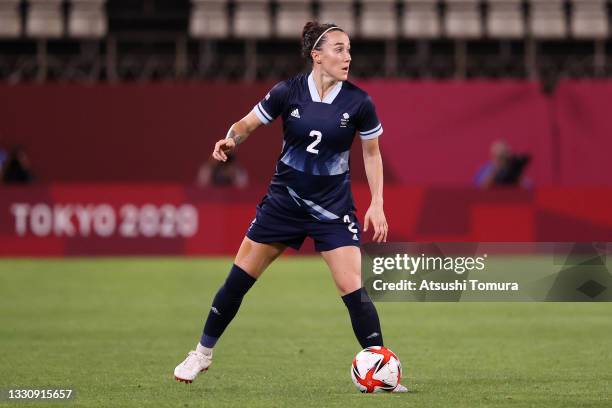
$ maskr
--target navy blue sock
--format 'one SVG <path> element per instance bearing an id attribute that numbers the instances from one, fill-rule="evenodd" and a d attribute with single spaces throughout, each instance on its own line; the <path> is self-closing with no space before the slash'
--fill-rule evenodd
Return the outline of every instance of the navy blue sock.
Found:
<path id="1" fill-rule="evenodd" d="M 224 284 L 218 291 L 212 303 L 212 306 L 206 321 L 200 343 L 204 347 L 212 348 L 223 333 L 238 311 L 241 303 L 244 296 L 257 280 L 234 264 Z"/>
<path id="2" fill-rule="evenodd" d="M 363 287 L 342 297 L 342 298 L 349 312 L 354 333 L 362 348 L 366 348 L 372 346 L 383 346 L 383 338 L 378 315 L 375 307 L 370 297 Z"/>

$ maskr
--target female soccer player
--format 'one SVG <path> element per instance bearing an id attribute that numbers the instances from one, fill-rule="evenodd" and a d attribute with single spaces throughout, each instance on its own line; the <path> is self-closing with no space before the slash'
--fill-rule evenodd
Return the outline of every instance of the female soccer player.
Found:
<path id="1" fill-rule="evenodd" d="M 245 141 L 255 129 L 281 116 L 283 121 L 284 143 L 268 193 L 257 207 L 256 216 L 248 229 L 227 279 L 214 298 L 198 347 L 173 371 L 177 380 L 190 383 L 211 364 L 213 347 L 237 312 L 244 296 L 264 270 L 289 246 L 298 250 L 305 238 L 310 237 L 328 265 L 338 290 L 348 310 L 355 335 L 363 348 L 384 345 L 377 311 L 366 291 L 361 286 L 360 229 L 350 188 L 349 155 L 354 136 L 358 131 L 362 141 L 364 162 L 372 198 L 364 219 L 365 232 L 372 223 L 375 242 L 386 242 L 388 227 L 383 209 L 383 169 L 378 140 L 383 131 L 371 99 L 366 93 L 347 80 L 351 59 L 349 37 L 342 29 L 332 24 L 309 22 L 304 27 L 302 37 L 303 55 L 312 62 L 312 73 L 300 75 L 279 83 L 242 119 L 231 126 L 225 139 L 216 142 L 212 156 L 217 160 L 226 161 L 228 153 Z M 399 384 L 394 391 L 403 392 L 407 389 Z"/>

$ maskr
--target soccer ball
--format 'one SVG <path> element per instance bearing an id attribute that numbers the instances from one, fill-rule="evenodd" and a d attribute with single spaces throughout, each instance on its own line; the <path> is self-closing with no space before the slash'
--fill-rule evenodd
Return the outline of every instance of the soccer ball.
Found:
<path id="1" fill-rule="evenodd" d="M 361 392 L 366 393 L 392 391 L 400 382 L 402 371 L 400 362 L 398 358 L 390 349 L 380 346 L 373 346 L 360 351 L 353 360 L 351 368 L 351 377 L 355 385 Z"/>

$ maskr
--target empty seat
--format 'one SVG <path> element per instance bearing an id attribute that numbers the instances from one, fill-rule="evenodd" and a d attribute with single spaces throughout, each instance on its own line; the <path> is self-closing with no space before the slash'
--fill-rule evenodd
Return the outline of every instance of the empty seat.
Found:
<path id="1" fill-rule="evenodd" d="M 446 0 L 447 4 L 447 10 L 445 16 L 445 31 L 447 36 L 455 38 L 477 38 L 482 36 L 482 24 L 478 0 Z"/>
<path id="2" fill-rule="evenodd" d="M 107 19 L 104 7 L 105 0 L 72 0 L 71 5 L 68 24 L 68 31 L 70 36 L 81 38 L 100 38 L 105 36 L 107 32 Z"/>
<path id="3" fill-rule="evenodd" d="M 18 37 L 21 33 L 21 21 L 19 7 L 20 0 L 0 0 L 0 38 L 11 38 Z"/>
<path id="4" fill-rule="evenodd" d="M 606 6 L 606 0 L 573 0 L 573 10 L 571 20 L 571 31 L 573 36 L 577 38 L 588 39 L 601 39 L 606 38 L 609 34 L 609 30 Z"/>
<path id="5" fill-rule="evenodd" d="M 226 38 L 229 34 L 229 21 L 227 0 L 192 0 L 192 6 L 189 23 L 189 31 L 191 36 L 195 38 Z"/>
<path id="6" fill-rule="evenodd" d="M 404 0 L 404 8 L 402 18 L 402 32 L 403 36 L 411 38 L 432 38 L 439 37 L 441 33 L 440 20 L 437 5 L 437 0 Z"/>
<path id="7" fill-rule="evenodd" d="M 63 0 L 29 0 L 29 7 L 26 22 L 26 32 L 28 36 L 40 38 L 54 38 L 61 37 L 63 33 L 63 19 L 61 6 Z"/>
<path id="8" fill-rule="evenodd" d="M 522 9 L 522 0 L 488 0 L 489 8 L 486 23 L 486 27 L 488 36 L 494 38 L 522 38 L 525 34 L 525 27 Z"/>
<path id="9" fill-rule="evenodd" d="M 531 5 L 531 9 L 529 21 L 529 28 L 533 37 L 541 39 L 556 39 L 565 37 L 567 32 L 563 0 L 530 0 Z"/>
<path id="10" fill-rule="evenodd" d="M 364 37 L 376 39 L 395 38 L 397 35 L 397 16 L 394 0 L 364 0 L 362 3 L 362 8 L 359 33 Z"/>
<path id="11" fill-rule="evenodd" d="M 235 0 L 234 25 L 234 36 L 246 38 L 266 38 L 271 36 L 271 22 L 270 9 L 268 0 Z"/>
<path id="12" fill-rule="evenodd" d="M 277 0 L 278 6 L 276 17 L 276 35 L 283 38 L 300 38 L 301 36 L 303 27 L 306 22 L 313 20 L 313 16 L 310 1 L 306 0 Z"/>
<path id="13" fill-rule="evenodd" d="M 355 32 L 355 15 L 353 5 L 353 0 L 327 0 L 319 2 L 319 13 L 318 20 L 322 23 L 332 22 L 336 24 L 350 35 Z"/>

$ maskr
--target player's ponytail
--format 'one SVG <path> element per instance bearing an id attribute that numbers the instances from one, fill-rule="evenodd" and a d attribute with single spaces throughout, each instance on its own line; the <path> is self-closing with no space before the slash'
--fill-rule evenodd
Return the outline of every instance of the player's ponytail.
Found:
<path id="1" fill-rule="evenodd" d="M 345 32 L 333 23 L 320 24 L 315 21 L 309 21 L 304 26 L 302 33 L 302 56 L 308 60 L 312 61 L 311 53 L 313 49 L 320 50 L 322 45 L 326 40 L 326 34 L 331 31 L 338 31 Z"/>

